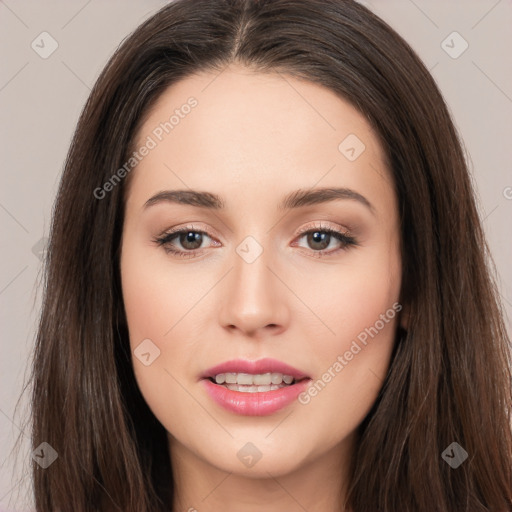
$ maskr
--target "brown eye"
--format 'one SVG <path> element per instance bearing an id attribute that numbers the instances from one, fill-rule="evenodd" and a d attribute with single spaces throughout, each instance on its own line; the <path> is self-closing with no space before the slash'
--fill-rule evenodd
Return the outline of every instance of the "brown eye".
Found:
<path id="1" fill-rule="evenodd" d="M 345 250 L 350 246 L 357 245 L 355 238 L 341 231 L 336 230 L 326 227 L 328 228 L 322 228 L 310 229 L 301 233 L 300 238 L 306 238 L 307 247 L 313 251 L 317 257 L 326 256 L 336 253 L 340 250 Z M 334 250 L 325 251 L 333 242 L 334 244 Z M 338 245 L 338 249 L 336 249 L 336 245 Z"/>
<path id="2" fill-rule="evenodd" d="M 165 233 L 161 236 L 155 239 L 154 242 L 163 247 L 166 252 L 174 254 L 181 257 L 193 257 L 196 251 L 200 249 L 204 241 L 204 238 L 211 238 L 206 232 L 199 230 L 185 228 L 183 229 L 174 231 L 170 233 Z"/>
<path id="3" fill-rule="evenodd" d="M 183 232 L 177 235 L 178 239 L 182 246 L 184 248 L 188 250 L 194 250 L 200 248 L 202 241 L 202 233 L 191 231 Z"/>
<path id="4" fill-rule="evenodd" d="M 323 250 L 329 246 L 332 235 L 324 232 L 318 231 L 312 231 L 307 234 L 307 241 L 310 247 L 314 249 Z"/>

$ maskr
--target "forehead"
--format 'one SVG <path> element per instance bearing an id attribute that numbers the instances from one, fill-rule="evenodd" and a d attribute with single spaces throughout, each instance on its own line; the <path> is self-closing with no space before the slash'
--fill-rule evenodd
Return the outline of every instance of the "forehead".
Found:
<path id="1" fill-rule="evenodd" d="M 375 133 L 364 117 L 349 103 L 325 87 L 281 73 L 261 73 L 239 66 L 232 65 L 220 72 L 204 72 L 185 78 L 167 88 L 147 115 L 137 135 L 135 147 L 141 147 L 151 138 L 153 148 L 136 166 L 130 187 L 135 187 L 141 195 L 148 195 L 157 189 L 190 187 L 229 192 L 232 187 L 239 185 L 235 192 L 244 194 L 283 187 L 289 189 L 335 186 L 361 187 L 376 191 L 390 182 L 382 149 Z"/>

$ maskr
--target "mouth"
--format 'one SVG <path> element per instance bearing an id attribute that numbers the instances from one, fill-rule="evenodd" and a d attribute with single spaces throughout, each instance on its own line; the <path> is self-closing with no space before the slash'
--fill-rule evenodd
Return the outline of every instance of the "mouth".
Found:
<path id="1" fill-rule="evenodd" d="M 270 372 L 258 374 L 240 373 L 228 372 L 226 373 L 220 373 L 207 378 L 213 383 L 223 387 L 232 391 L 236 391 L 250 393 L 257 393 L 273 391 L 286 387 L 292 386 L 298 382 L 308 379 L 307 377 L 297 379 L 291 375 L 275 372 Z"/>
<path id="2" fill-rule="evenodd" d="M 267 358 L 255 361 L 243 360 L 234 360 L 223 363 L 207 370 L 199 377 L 202 382 L 207 393 L 217 404 L 231 412 L 242 415 L 261 416 L 272 414 L 290 405 L 307 386 L 311 378 L 304 373 L 286 364 L 276 360 Z"/>

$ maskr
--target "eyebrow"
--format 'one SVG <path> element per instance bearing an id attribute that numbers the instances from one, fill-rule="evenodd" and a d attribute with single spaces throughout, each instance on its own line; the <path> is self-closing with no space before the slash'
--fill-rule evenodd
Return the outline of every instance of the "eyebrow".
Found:
<path id="1" fill-rule="evenodd" d="M 317 204 L 331 202 L 337 200 L 354 200 L 364 205 L 375 215 L 375 208 L 364 196 L 353 190 L 348 188 L 335 188 L 299 189 L 285 196 L 278 206 L 278 210 L 289 210 Z M 143 207 L 145 209 L 158 203 L 167 202 L 194 206 L 207 209 L 220 210 L 226 207 L 222 198 L 216 194 L 188 189 L 189 190 L 168 190 L 159 192 L 146 201 Z"/>

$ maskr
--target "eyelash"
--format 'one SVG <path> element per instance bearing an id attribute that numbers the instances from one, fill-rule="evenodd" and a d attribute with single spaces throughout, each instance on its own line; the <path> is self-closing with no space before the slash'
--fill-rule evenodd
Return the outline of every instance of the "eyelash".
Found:
<path id="1" fill-rule="evenodd" d="M 351 246 L 358 246 L 357 240 L 346 232 L 340 231 L 321 225 L 319 226 L 306 228 L 297 234 L 300 239 L 305 235 L 318 232 L 330 235 L 341 242 L 341 246 L 338 250 L 324 251 L 314 251 L 312 250 L 314 257 L 321 258 L 346 250 Z M 190 232 L 197 233 L 213 238 L 207 231 L 196 229 L 193 225 L 173 231 L 164 233 L 158 237 L 154 238 L 153 242 L 163 247 L 166 252 L 181 258 L 192 258 L 199 249 L 183 251 L 171 248 L 170 242 L 178 236 L 182 234 L 186 234 Z"/>

